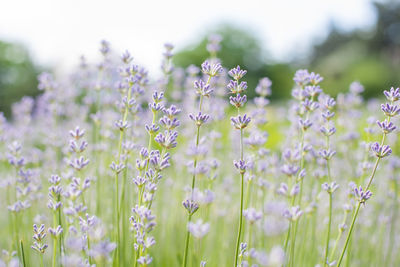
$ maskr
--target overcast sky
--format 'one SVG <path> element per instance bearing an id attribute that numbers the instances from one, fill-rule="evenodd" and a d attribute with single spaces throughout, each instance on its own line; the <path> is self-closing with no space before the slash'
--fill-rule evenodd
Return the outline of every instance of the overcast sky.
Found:
<path id="1" fill-rule="evenodd" d="M 250 0 L 244 1 L 222 0 L 183 1 L 175 0 L 151 1 L 147 0 L 135 1 L 115 0 L 111 1 L 99 0 L 3 0 L 0 10 L 0 39 L 19 42 L 26 45 L 37 63 L 57 67 L 64 70 L 76 65 L 80 55 L 84 54 L 93 61 L 98 53 L 99 41 L 103 39 L 110 41 L 114 50 L 129 50 L 137 61 L 153 71 L 158 70 L 163 44 L 168 41 L 180 48 L 194 42 L 214 26 L 222 22 L 233 22 L 256 33 L 262 41 L 265 48 L 277 60 L 286 59 L 294 51 L 304 52 L 313 40 L 326 34 L 328 25 L 333 21 L 341 28 L 349 30 L 354 28 L 369 27 L 375 22 L 375 13 L 369 0 Z"/>

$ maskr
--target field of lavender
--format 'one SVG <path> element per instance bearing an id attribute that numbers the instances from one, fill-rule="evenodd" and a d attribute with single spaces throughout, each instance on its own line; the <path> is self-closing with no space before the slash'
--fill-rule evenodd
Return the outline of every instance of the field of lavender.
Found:
<path id="1" fill-rule="evenodd" d="M 335 99 L 323 92 L 323 76 L 307 70 L 298 70 L 293 77 L 292 101 L 269 104 L 272 81 L 266 77 L 261 79 L 256 88 L 247 88 L 246 71 L 239 66 L 225 66 L 218 60 L 219 38 L 211 38 L 207 48 L 211 54 L 201 66 L 191 66 L 185 70 L 173 67 L 173 46 L 166 43 L 161 66 L 162 78 L 155 80 L 126 52 L 117 58 L 106 41 L 101 42 L 101 62 L 89 63 L 82 57 L 79 68 L 69 76 L 54 78 L 49 72 L 38 76 L 41 95 L 36 98 L 25 97 L 13 106 L 12 120 L 0 115 L 0 203 L 3 214 L 0 220 L 1 266 L 274 266 L 399 266 L 398 203 L 400 158 L 395 155 L 400 151 L 395 123 L 400 107 L 395 104 L 400 98 L 400 88 L 382 88 L 382 99 L 365 101 L 362 96 L 363 86 L 355 81 Z M 259 97 L 247 99 L 247 90 L 255 90 Z"/>

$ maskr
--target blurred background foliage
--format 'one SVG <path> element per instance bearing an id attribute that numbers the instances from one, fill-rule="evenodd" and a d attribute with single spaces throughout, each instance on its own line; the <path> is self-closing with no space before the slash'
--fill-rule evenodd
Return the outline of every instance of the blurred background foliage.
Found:
<path id="1" fill-rule="evenodd" d="M 38 67 L 34 64 L 26 48 L 18 44 L 9 43 L 0 41 L 0 111 L 4 112 L 6 116 L 10 116 L 10 109 L 12 104 L 24 96 L 36 96 L 39 92 L 37 88 L 37 77 L 40 71 Z"/>
<path id="2" fill-rule="evenodd" d="M 186 67 L 192 64 L 200 65 L 208 55 L 206 48 L 208 36 L 215 33 L 222 36 L 221 50 L 218 55 L 225 67 L 230 68 L 239 64 L 250 71 L 246 76 L 249 86 L 248 96 L 253 96 L 255 87 L 259 79 L 265 76 L 269 77 L 273 82 L 271 99 L 280 99 L 289 97 L 293 85 L 292 78 L 297 68 L 306 68 L 312 71 L 320 73 L 325 79 L 322 85 L 325 91 L 333 95 L 347 90 L 351 82 L 356 80 L 361 82 L 365 87 L 364 97 L 372 97 L 380 94 L 382 90 L 392 86 L 400 86 L 400 2 L 374 3 L 377 16 L 376 24 L 372 28 L 347 32 L 341 31 L 333 23 L 326 38 L 314 44 L 307 57 L 297 55 L 289 62 L 269 62 L 267 53 L 260 46 L 261 42 L 255 36 L 244 29 L 236 28 L 229 25 L 222 25 L 216 30 L 205 35 L 201 41 L 177 52 L 174 58 L 174 62 L 177 66 Z"/>
<path id="3" fill-rule="evenodd" d="M 273 81 L 271 100 L 281 99 L 289 97 L 293 85 L 292 77 L 296 69 L 303 68 L 319 73 L 326 78 L 322 85 L 325 91 L 333 95 L 348 89 L 350 83 L 355 80 L 360 81 L 365 87 L 364 97 L 372 97 L 378 95 L 382 90 L 395 86 L 400 86 L 400 3 L 395 1 L 379 3 L 374 3 L 377 16 L 375 27 L 345 32 L 338 28 L 333 24 L 328 31 L 327 37 L 323 40 L 316 41 L 310 50 L 309 55 L 294 55 L 292 60 L 285 62 L 278 62 L 269 60 L 268 54 L 263 45 L 254 33 L 228 24 L 222 25 L 207 33 L 197 42 L 179 51 L 175 51 L 174 64 L 178 67 L 186 68 L 191 64 L 200 65 L 209 55 L 206 48 L 209 35 L 217 33 L 222 36 L 221 50 L 218 55 L 225 67 L 229 68 L 239 65 L 249 71 L 246 77 L 249 86 L 248 97 L 254 96 L 254 89 L 259 79 L 266 76 Z M 40 71 L 39 67 L 34 64 L 26 49 L 22 45 L 0 42 L 0 110 L 9 116 L 11 104 L 25 95 L 37 95 L 37 76 Z"/>

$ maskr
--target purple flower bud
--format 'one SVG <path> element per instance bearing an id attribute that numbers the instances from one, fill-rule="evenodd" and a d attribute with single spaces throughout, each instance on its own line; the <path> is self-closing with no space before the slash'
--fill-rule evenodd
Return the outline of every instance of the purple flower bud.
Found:
<path id="1" fill-rule="evenodd" d="M 209 97 L 213 90 L 210 85 L 211 84 L 207 84 L 202 80 L 196 80 L 194 83 L 194 87 L 196 90 L 196 94 L 204 96 Z"/>
<path id="2" fill-rule="evenodd" d="M 158 103 L 162 101 L 164 97 L 164 92 L 160 92 L 154 91 L 152 97 L 153 101 L 156 103 Z"/>
<path id="3" fill-rule="evenodd" d="M 265 97 L 271 94 L 271 88 L 272 83 L 270 79 L 266 77 L 265 77 L 261 79 L 260 79 L 258 84 L 256 88 L 255 89 L 256 93 L 263 97 Z"/>
<path id="4" fill-rule="evenodd" d="M 74 168 L 78 171 L 79 171 L 89 164 L 89 159 L 87 159 L 85 160 L 83 156 L 78 157 L 80 158 L 76 158 L 70 161 L 69 164 L 70 166 Z"/>
<path id="5" fill-rule="evenodd" d="M 197 203 L 192 200 L 186 199 L 188 200 L 183 201 L 183 203 L 182 203 L 186 210 L 188 211 L 189 215 L 192 215 L 198 210 L 199 206 Z"/>
<path id="6" fill-rule="evenodd" d="M 156 136 L 154 140 L 161 145 L 161 146 L 167 148 L 165 149 L 170 149 L 176 147 L 177 143 L 176 138 L 177 140 L 178 134 L 176 131 L 171 132 L 166 130 L 164 133 L 160 133 Z"/>
<path id="7" fill-rule="evenodd" d="M 242 95 L 238 94 L 235 96 L 230 96 L 230 103 L 237 108 L 241 108 L 247 101 L 247 97 L 246 95 L 240 96 Z"/>
<path id="8" fill-rule="evenodd" d="M 233 78 L 237 81 L 241 79 L 247 72 L 246 70 L 241 70 L 241 69 L 239 65 L 235 68 L 233 68 L 227 73 Z"/>
<path id="9" fill-rule="evenodd" d="M 357 95 L 362 93 L 364 91 L 364 87 L 357 81 L 356 81 L 350 84 L 350 92 Z"/>
<path id="10" fill-rule="evenodd" d="M 313 124 L 309 119 L 303 120 L 304 119 L 299 119 L 299 124 L 302 128 L 304 131 L 311 127 Z"/>
<path id="11" fill-rule="evenodd" d="M 118 174 L 123 170 L 125 169 L 125 165 L 122 163 L 117 164 L 113 161 L 110 165 L 111 170 L 112 170 L 117 174 Z"/>
<path id="12" fill-rule="evenodd" d="M 130 127 L 130 123 L 129 125 L 128 122 L 121 120 L 117 121 L 113 124 L 121 131 L 125 131 L 124 130 L 129 128 Z"/>
<path id="13" fill-rule="evenodd" d="M 237 129 L 243 129 L 247 127 L 251 120 L 251 118 L 247 116 L 247 114 L 242 115 L 244 116 L 239 115 L 236 117 L 231 117 L 231 124 Z"/>
<path id="14" fill-rule="evenodd" d="M 163 109 L 163 113 L 169 117 L 171 119 L 175 116 L 179 114 L 181 111 L 181 109 L 178 109 L 175 105 L 171 105 L 169 108 Z"/>
<path id="15" fill-rule="evenodd" d="M 377 157 L 382 158 L 383 158 L 390 155 L 392 152 L 391 148 L 387 145 L 382 145 L 382 146 L 378 143 L 376 142 L 371 145 L 372 152 L 373 151 Z"/>
<path id="16" fill-rule="evenodd" d="M 296 221 L 300 218 L 303 213 L 303 211 L 301 211 L 299 206 L 294 206 L 296 207 L 291 207 L 291 209 L 286 209 L 283 213 L 283 217 L 284 217 L 290 221 Z"/>
<path id="17" fill-rule="evenodd" d="M 363 188 L 360 186 L 357 188 L 356 186 L 354 189 L 355 196 L 357 197 L 359 202 L 363 204 L 365 204 L 366 200 L 367 200 L 372 196 L 372 192 L 368 191 L 370 190 L 364 191 L 363 192 Z"/>
<path id="18" fill-rule="evenodd" d="M 52 237 L 57 238 L 63 231 L 63 229 L 60 224 L 59 226 L 58 224 L 57 228 L 53 229 L 54 228 L 49 228 L 48 231 L 51 236 L 52 234 Z"/>
<path id="19" fill-rule="evenodd" d="M 286 164 L 282 166 L 281 171 L 285 174 L 289 176 L 295 176 L 299 170 L 300 168 L 300 167 L 293 165 Z"/>
<path id="20" fill-rule="evenodd" d="M 246 162 L 244 160 L 240 160 L 238 161 L 234 161 L 234 166 L 237 167 L 235 168 L 239 170 L 240 174 L 244 174 L 246 172 L 247 166 Z"/>
<path id="21" fill-rule="evenodd" d="M 202 63 L 201 68 L 203 73 L 212 77 L 217 76 L 223 70 L 221 64 L 219 63 L 215 63 L 211 65 L 208 61 L 204 61 L 206 62 Z"/>
<path id="22" fill-rule="evenodd" d="M 104 56 L 108 54 L 110 51 L 110 43 L 108 41 L 104 40 L 101 41 L 101 46 L 100 51 Z"/>
<path id="23" fill-rule="evenodd" d="M 388 134 L 392 132 L 396 129 L 396 127 L 392 122 L 388 122 L 385 118 L 385 120 L 381 122 L 379 120 L 375 122 L 378 124 L 378 125 L 382 130 L 384 134 Z"/>
<path id="24" fill-rule="evenodd" d="M 159 128 L 159 126 L 155 124 L 153 124 L 150 126 L 146 124 L 145 127 L 146 131 L 151 135 L 153 135 L 158 132 Z"/>
<path id="25" fill-rule="evenodd" d="M 302 105 L 305 109 L 309 111 L 313 111 L 319 108 L 319 103 L 311 100 L 307 98 L 302 102 Z"/>
<path id="26" fill-rule="evenodd" d="M 149 103 L 148 105 L 150 109 L 154 112 L 162 111 L 164 109 L 164 105 L 162 103 L 158 103 L 154 102 L 153 103 Z"/>
<path id="27" fill-rule="evenodd" d="M 320 157 L 321 157 L 326 160 L 330 160 L 336 153 L 337 152 L 329 149 L 327 150 L 324 149 L 320 151 L 319 152 Z"/>
<path id="28" fill-rule="evenodd" d="M 320 128 L 320 132 L 324 134 L 324 135 L 328 137 L 329 136 L 334 135 L 332 134 L 336 133 L 336 128 L 334 127 L 332 127 L 328 129 L 327 128 L 323 126 L 323 127 Z"/>
<path id="29" fill-rule="evenodd" d="M 243 211 L 243 216 L 252 224 L 261 219 L 263 214 L 261 213 L 263 212 L 258 211 L 254 208 L 250 208 Z"/>
<path id="30" fill-rule="evenodd" d="M 303 89 L 306 91 L 307 95 L 312 96 L 310 97 L 316 98 L 321 92 L 322 94 L 322 90 L 319 85 L 309 85 L 311 86 L 307 86 Z"/>
<path id="31" fill-rule="evenodd" d="M 324 78 L 320 76 L 321 75 L 313 72 L 312 71 L 309 75 L 309 79 L 311 84 L 316 85 L 322 81 L 323 81 Z"/>
<path id="32" fill-rule="evenodd" d="M 302 87 L 306 85 L 310 82 L 310 75 L 308 71 L 309 70 L 303 69 L 299 69 L 301 70 L 296 71 L 295 75 L 293 79 L 298 86 Z"/>
<path id="33" fill-rule="evenodd" d="M 322 189 L 328 192 L 328 193 L 332 193 L 336 191 L 337 190 L 339 186 L 336 182 L 332 182 L 331 184 L 325 183 L 324 183 L 321 185 Z"/>
<path id="34" fill-rule="evenodd" d="M 170 119 L 169 117 L 165 116 L 163 116 L 159 121 L 162 126 L 166 129 L 168 130 L 172 130 L 179 126 L 180 125 L 180 121 L 176 118 L 174 118 Z"/>
<path id="35" fill-rule="evenodd" d="M 129 51 L 126 50 L 123 54 L 122 53 L 121 59 L 123 63 L 128 64 L 133 60 L 133 58 L 129 52 Z"/>
<path id="36" fill-rule="evenodd" d="M 384 94 L 389 101 L 391 102 L 395 102 L 399 100 L 400 98 L 400 88 L 393 89 L 395 88 L 393 87 L 391 87 L 390 91 L 386 91 L 385 89 Z"/>
<path id="37" fill-rule="evenodd" d="M 239 83 L 238 81 L 234 81 L 230 80 L 227 86 L 227 87 L 230 91 L 230 93 L 235 94 L 239 94 L 246 90 L 247 88 L 247 82 L 243 81 Z"/>
<path id="38" fill-rule="evenodd" d="M 193 114 L 189 114 L 189 118 L 195 122 L 198 127 L 199 127 L 203 124 L 207 122 L 210 116 L 207 114 L 202 114 L 200 111 L 198 114 L 194 116 Z"/>
<path id="39" fill-rule="evenodd" d="M 85 130 L 81 130 L 78 125 L 75 129 L 76 130 L 72 130 L 69 132 L 71 136 L 77 140 L 78 140 L 82 137 L 84 136 L 85 132 Z"/>
<path id="40" fill-rule="evenodd" d="M 396 105 L 392 105 L 388 103 L 384 104 L 382 104 L 381 107 L 382 111 L 384 112 L 386 116 L 393 117 L 399 114 L 400 110 L 400 107 Z"/>
<path id="41" fill-rule="evenodd" d="M 203 222 L 200 218 L 197 222 L 193 223 L 194 222 L 189 222 L 187 228 L 188 226 L 188 231 L 195 237 L 199 239 L 203 238 L 208 232 L 210 227 L 210 224 L 208 223 L 203 223 Z"/>

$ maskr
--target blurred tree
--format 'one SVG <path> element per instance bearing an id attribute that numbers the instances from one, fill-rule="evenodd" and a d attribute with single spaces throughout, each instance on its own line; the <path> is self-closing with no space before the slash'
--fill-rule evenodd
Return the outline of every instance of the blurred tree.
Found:
<path id="1" fill-rule="evenodd" d="M 0 111 L 4 112 L 6 116 L 10 116 L 10 110 L 12 103 L 18 101 L 22 96 L 27 95 L 33 96 L 38 94 L 37 83 L 37 76 L 39 72 L 37 68 L 33 63 L 26 49 L 21 45 L 14 44 L 0 41 Z"/>
<path id="2" fill-rule="evenodd" d="M 393 1 L 373 3 L 377 16 L 377 21 L 374 28 L 366 30 L 356 30 L 346 33 L 339 30 L 333 25 L 327 38 L 320 43 L 314 46 L 310 59 L 310 69 L 319 72 L 326 78 L 323 84 L 324 89 L 332 94 L 346 90 L 352 81 L 357 80 L 361 82 L 365 88 L 365 96 L 370 97 L 375 96 L 380 94 L 382 90 L 392 86 L 399 86 L 400 84 L 400 17 L 400 3 Z"/>
<path id="3" fill-rule="evenodd" d="M 192 64 L 200 66 L 203 61 L 210 56 L 206 48 L 208 41 L 208 37 L 215 33 L 222 37 L 221 48 L 217 55 L 221 60 L 224 67 L 231 68 L 239 65 L 243 68 L 248 70 L 244 80 L 248 81 L 248 95 L 250 98 L 255 96 L 255 88 L 259 80 L 263 77 L 268 77 L 273 81 L 272 90 L 272 98 L 286 97 L 290 95 L 290 90 L 293 84 L 291 78 L 294 72 L 293 68 L 288 64 L 284 63 L 276 64 L 268 64 L 267 56 L 261 46 L 262 42 L 253 34 L 247 30 L 238 28 L 228 25 L 222 25 L 206 34 L 198 43 L 188 47 L 176 53 L 173 59 L 176 66 L 185 68 Z"/>

